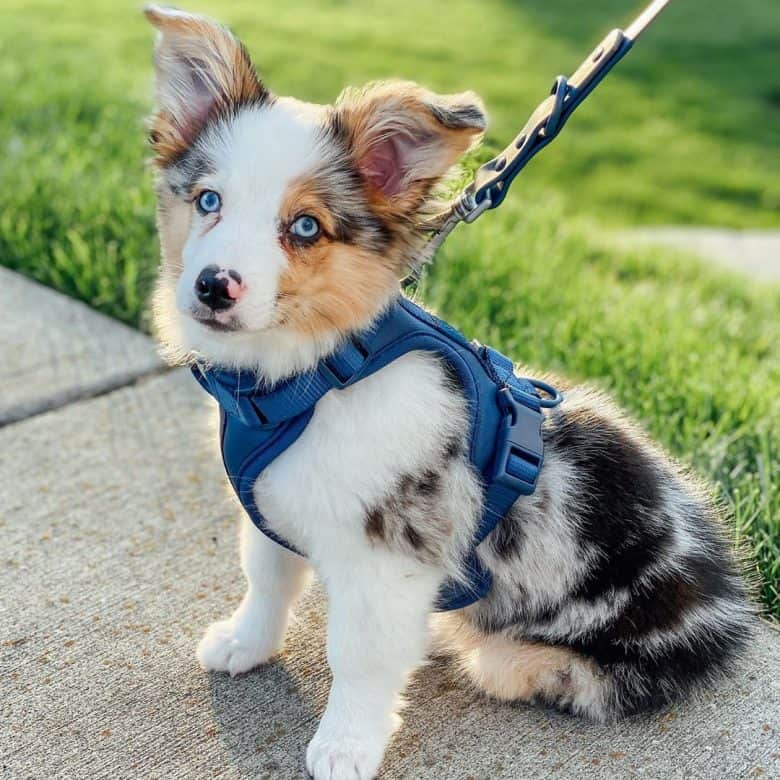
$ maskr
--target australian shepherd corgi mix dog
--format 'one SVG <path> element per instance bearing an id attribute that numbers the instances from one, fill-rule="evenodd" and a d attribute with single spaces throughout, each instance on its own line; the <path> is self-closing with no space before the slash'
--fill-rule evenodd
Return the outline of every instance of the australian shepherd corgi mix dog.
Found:
<path id="1" fill-rule="evenodd" d="M 748 642 L 752 610 L 714 507 L 701 489 L 602 396 L 571 386 L 562 405 L 547 413 L 542 427 L 546 455 L 535 493 L 519 499 L 476 551 L 494 581 L 488 596 L 465 608 L 432 617 L 437 591 L 446 579 L 456 577 L 483 507 L 483 487 L 467 456 L 468 411 L 463 393 L 442 361 L 431 352 L 411 352 L 347 389 L 334 389 L 321 398 L 303 434 L 256 479 L 253 496 L 270 529 L 306 555 L 300 557 L 277 544 L 244 519 L 240 558 L 249 587 L 235 614 L 208 627 L 196 653 L 204 669 L 236 675 L 266 662 L 281 649 L 291 610 L 314 569 L 328 593 L 327 655 L 333 678 L 326 710 L 306 754 L 306 768 L 316 780 L 374 777 L 395 727 L 405 681 L 431 649 L 453 653 L 467 677 L 492 697 L 551 705 L 598 721 L 607 721 L 672 700 L 726 671 Z M 411 83 L 381 83 L 346 91 L 331 105 L 315 105 L 275 95 L 260 80 L 244 47 L 228 30 L 204 18 L 167 8 L 149 7 L 144 13 L 159 32 L 155 51 L 157 104 L 150 135 L 157 168 L 158 221 L 163 259 L 155 300 L 159 333 L 175 359 L 252 373 L 267 387 L 312 368 L 346 339 L 370 326 L 400 296 L 399 283 L 425 240 L 424 222 L 436 205 L 436 186 L 486 127 L 483 105 L 472 92 L 442 97 Z"/>

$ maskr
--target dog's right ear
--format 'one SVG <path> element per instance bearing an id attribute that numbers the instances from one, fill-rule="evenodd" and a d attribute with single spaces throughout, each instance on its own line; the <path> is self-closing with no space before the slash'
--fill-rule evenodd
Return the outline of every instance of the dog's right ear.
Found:
<path id="1" fill-rule="evenodd" d="M 407 215 L 420 208 L 432 186 L 442 178 L 448 170 L 481 136 L 487 121 L 481 99 L 469 92 L 453 95 L 437 95 L 413 83 L 392 81 L 370 84 L 361 89 L 346 89 L 335 103 L 336 125 L 345 135 L 356 165 L 365 182 L 375 205 L 388 215 Z"/>
<path id="2" fill-rule="evenodd" d="M 143 10 L 146 17 L 159 31 L 155 53 L 157 112 L 153 118 L 150 137 L 159 164 L 163 165 L 176 159 L 190 145 L 209 118 L 241 105 L 264 102 L 270 96 L 258 77 L 245 48 L 226 28 L 205 18 L 165 7 L 147 5 Z"/>

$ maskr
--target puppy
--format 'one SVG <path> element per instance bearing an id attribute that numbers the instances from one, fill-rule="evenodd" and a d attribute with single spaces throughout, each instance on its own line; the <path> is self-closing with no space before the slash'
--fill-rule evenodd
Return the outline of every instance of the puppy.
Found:
<path id="1" fill-rule="evenodd" d="M 454 653 L 471 680 L 498 699 L 539 702 L 603 722 L 670 701 L 726 671 L 748 641 L 751 611 L 715 509 L 701 490 L 605 398 L 574 387 L 543 422 L 545 460 L 535 493 L 520 498 L 476 551 L 494 581 L 486 598 L 429 621 L 441 583 L 457 577 L 482 510 L 483 488 L 468 458 L 468 412 L 464 396 L 442 361 L 429 352 L 412 352 L 352 386 L 325 394 L 300 438 L 262 472 L 254 487 L 254 499 L 272 531 L 306 555 L 290 553 L 244 520 L 240 557 L 249 588 L 234 615 L 209 627 L 197 651 L 203 668 L 235 675 L 270 660 L 282 645 L 290 612 L 314 568 L 328 593 L 328 661 L 334 675 L 327 707 L 306 755 L 307 770 L 318 780 L 374 777 L 394 729 L 404 682 L 432 646 L 431 625 L 437 623 L 436 647 Z M 163 258 L 156 295 L 157 326 L 172 358 L 251 373 L 266 387 L 311 368 L 352 334 L 368 328 L 399 296 L 399 282 L 424 241 L 423 221 L 435 206 L 436 186 L 485 129 L 484 107 L 473 93 L 442 97 L 409 83 L 385 83 L 345 92 L 329 107 L 274 96 L 258 77 L 244 48 L 227 30 L 200 17 L 153 6 L 145 14 L 159 32 L 155 53 L 158 105 L 150 131 L 157 169 L 158 222 Z"/>

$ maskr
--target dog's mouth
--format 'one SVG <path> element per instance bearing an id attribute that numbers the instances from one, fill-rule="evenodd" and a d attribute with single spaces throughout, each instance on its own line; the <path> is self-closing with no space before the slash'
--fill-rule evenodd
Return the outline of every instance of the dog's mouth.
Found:
<path id="1" fill-rule="evenodd" d="M 194 321 L 203 326 L 213 331 L 220 332 L 234 332 L 242 329 L 243 326 L 240 320 L 234 316 L 220 319 L 217 313 L 197 308 L 192 308 L 191 315 Z"/>
<path id="2" fill-rule="evenodd" d="M 204 319 L 196 318 L 196 321 L 213 331 L 224 332 L 230 332 L 239 330 L 241 326 L 234 322 L 223 323 L 214 319 Z"/>

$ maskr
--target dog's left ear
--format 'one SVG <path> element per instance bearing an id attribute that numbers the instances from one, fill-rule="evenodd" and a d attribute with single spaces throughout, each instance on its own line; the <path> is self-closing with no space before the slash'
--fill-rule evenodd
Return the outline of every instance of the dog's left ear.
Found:
<path id="1" fill-rule="evenodd" d="M 208 19 L 166 7 L 146 6 L 143 14 L 160 32 L 155 48 L 157 113 L 153 121 L 151 140 L 161 165 L 173 159 L 191 143 L 211 116 L 248 103 L 261 103 L 270 96 L 259 79 L 244 47 L 226 28 Z"/>
<path id="2" fill-rule="evenodd" d="M 447 96 L 434 94 L 411 82 L 374 84 L 360 91 L 347 90 L 339 98 L 335 107 L 337 128 L 346 134 L 352 155 L 373 196 L 381 200 L 390 210 L 402 212 L 418 207 L 430 189 L 479 138 L 486 127 L 485 110 L 479 97 L 470 92 Z"/>

